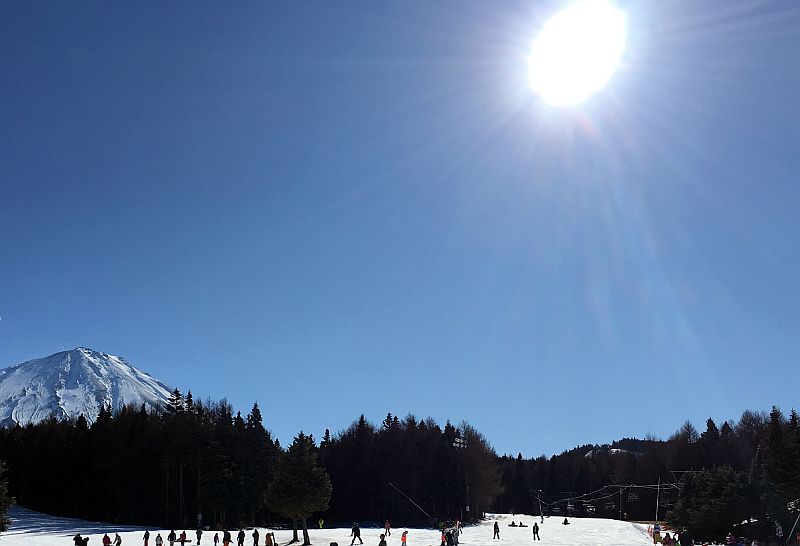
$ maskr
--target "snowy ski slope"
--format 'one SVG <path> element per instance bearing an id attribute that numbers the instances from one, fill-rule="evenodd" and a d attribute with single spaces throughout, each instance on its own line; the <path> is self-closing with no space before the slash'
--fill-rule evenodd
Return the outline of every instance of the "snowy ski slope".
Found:
<path id="1" fill-rule="evenodd" d="M 143 546 L 144 527 L 104 524 L 49 516 L 19 507 L 13 507 L 10 512 L 12 524 L 7 532 L 0 534 L 0 546 L 71 546 L 73 536 L 77 533 L 90 537 L 89 546 L 100 546 L 103 533 L 107 532 L 113 540 L 115 532 L 119 532 L 123 540 L 123 546 Z M 561 525 L 562 518 L 545 518 L 544 524 L 540 524 L 541 545 L 604 546 L 630 546 L 651 544 L 644 526 L 620 521 L 590 518 L 573 518 L 569 526 Z M 461 536 L 460 544 L 464 546 L 532 546 L 531 524 L 539 519 L 532 516 L 503 514 L 494 516 L 481 524 L 467 527 Z M 439 546 L 439 533 L 433 529 L 395 528 L 387 541 L 389 546 L 400 546 L 400 536 L 403 530 L 409 529 L 408 546 Z M 311 541 L 318 546 L 328 546 L 330 542 L 336 542 L 341 546 L 350 545 L 350 528 L 310 529 Z M 377 546 L 382 529 L 362 528 L 362 537 L 366 546 Z M 276 538 L 280 546 L 285 546 L 291 538 L 291 530 L 274 530 Z M 492 540 L 492 528 L 494 520 L 500 523 L 500 540 Z M 202 538 L 201 545 L 213 546 L 213 532 L 207 531 Z M 169 530 L 151 530 L 150 546 L 154 544 L 156 534 L 160 531 L 165 543 Z M 507 526 L 512 520 L 519 523 L 520 519 L 530 527 L 524 528 L 511 528 Z M 274 531 L 269 529 L 260 528 L 260 544 L 263 545 L 265 531 Z M 251 530 L 247 530 L 246 546 L 252 546 Z M 186 529 L 187 535 L 194 541 L 194 530 Z M 176 529 L 177 535 L 184 529 Z"/>

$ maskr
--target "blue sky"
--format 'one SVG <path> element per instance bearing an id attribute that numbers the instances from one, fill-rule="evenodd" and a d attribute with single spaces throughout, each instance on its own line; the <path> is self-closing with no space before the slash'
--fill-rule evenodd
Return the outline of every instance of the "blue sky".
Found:
<path id="1" fill-rule="evenodd" d="M 561 2 L 173 3 L 4 2 L 0 14 L 0 366 L 83 345 L 121 356 L 168 383 L 212 399 L 226 397 L 243 412 L 258 400 L 268 425 L 285 444 L 294 433 L 343 429 L 362 412 L 377 422 L 388 412 L 471 422 L 503 453 L 552 454 L 582 443 L 606 443 L 622 436 L 669 435 L 685 420 L 737 418 L 743 409 L 798 406 L 800 339 L 800 152 L 800 5 L 796 1 L 662 1 L 627 3 L 630 37 L 623 65 L 607 87 L 578 108 L 560 109 L 545 105 L 527 88 L 527 56 L 536 31 Z"/>

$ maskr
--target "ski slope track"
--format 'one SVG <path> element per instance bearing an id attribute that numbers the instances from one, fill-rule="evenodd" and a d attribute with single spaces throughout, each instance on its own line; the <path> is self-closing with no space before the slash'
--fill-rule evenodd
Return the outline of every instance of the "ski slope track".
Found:
<path id="1" fill-rule="evenodd" d="M 168 402 L 170 391 L 168 386 L 134 367 L 123 358 L 81 347 L 70 351 L 60 352 L 47 357 L 28 361 L 0 371 L 0 426 L 26 425 L 30 423 L 37 423 L 53 415 L 59 418 L 77 418 L 82 414 L 90 424 L 96 420 L 102 407 L 109 406 L 113 409 L 129 404 L 139 406 L 143 403 L 148 407 L 163 406 Z"/>
<path id="2" fill-rule="evenodd" d="M 459 540 L 460 546 L 529 546 L 536 545 L 611 546 L 653 545 L 644 525 L 614 520 L 591 518 L 571 518 L 568 526 L 562 525 L 563 518 L 552 517 L 539 524 L 541 541 L 532 542 L 531 526 L 540 518 L 528 515 L 495 514 L 478 524 L 466 527 Z M 29 546 L 70 546 L 75 533 L 90 537 L 89 546 L 100 546 L 103 534 L 107 532 L 112 541 L 116 532 L 120 534 L 123 546 L 142 546 L 145 527 L 91 522 L 50 516 L 19 507 L 12 507 L 9 513 L 11 524 L 7 532 L 0 534 L 0 545 Z M 387 540 L 387 546 L 400 546 L 400 537 L 403 530 L 408 530 L 408 546 L 439 546 L 440 532 L 430 529 L 395 527 Z M 330 528 L 318 529 L 309 527 L 311 543 L 317 546 L 328 546 L 332 541 L 344 546 L 351 544 L 350 528 Z M 274 532 L 278 546 L 286 546 L 291 539 L 291 530 L 263 528 L 259 529 L 259 546 L 264 545 L 265 532 Z M 362 527 L 361 535 L 365 546 L 377 546 L 382 529 Z M 169 530 L 150 527 L 150 546 L 154 544 L 156 535 L 160 533 L 166 546 Z M 200 545 L 213 546 L 214 531 L 204 531 Z M 492 540 L 492 527 L 495 520 L 500 524 L 500 540 Z M 253 545 L 252 528 L 246 530 L 245 546 Z M 197 546 L 194 529 L 186 528 L 187 536 L 192 540 L 191 545 Z M 507 526 L 512 520 L 516 522 L 522 521 L 530 527 L 512 528 Z M 231 529 L 234 540 L 238 530 Z M 185 529 L 175 528 L 176 535 Z"/>

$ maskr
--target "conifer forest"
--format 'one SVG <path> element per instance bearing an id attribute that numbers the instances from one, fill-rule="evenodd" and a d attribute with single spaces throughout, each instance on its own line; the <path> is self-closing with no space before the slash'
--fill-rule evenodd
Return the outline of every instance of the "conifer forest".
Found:
<path id="1" fill-rule="evenodd" d="M 226 402 L 198 402 L 175 391 L 168 407 L 158 410 L 129 407 L 103 410 L 96 422 L 50 419 L 36 425 L 0 429 L 0 458 L 6 463 L 8 492 L 21 505 L 47 513 L 100 521 L 151 524 L 180 527 L 285 524 L 305 527 L 321 518 L 331 524 L 358 521 L 365 525 L 390 519 L 395 525 L 428 525 L 447 518 L 474 521 L 488 511 L 552 515 L 605 517 L 644 521 L 669 519 L 707 536 L 723 536 L 731 526 L 749 518 L 791 526 L 792 508 L 800 496 L 800 425 L 796 411 L 786 416 L 776 407 L 769 413 L 745 411 L 739 420 L 717 423 L 709 417 L 702 432 L 686 421 L 670 438 L 622 439 L 606 445 L 583 445 L 554 456 L 497 455 L 487 438 L 466 422 L 455 425 L 388 413 L 378 425 L 361 416 L 345 429 L 316 438 L 300 431 L 286 448 L 273 438 L 257 404 L 243 417 Z"/>

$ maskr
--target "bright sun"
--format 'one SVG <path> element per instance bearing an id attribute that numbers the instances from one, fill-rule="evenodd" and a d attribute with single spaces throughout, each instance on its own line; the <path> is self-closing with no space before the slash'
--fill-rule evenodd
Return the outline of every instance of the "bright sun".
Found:
<path id="1" fill-rule="evenodd" d="M 554 15 L 546 24 L 534 42 L 529 63 L 529 83 L 532 89 L 549 104 L 563 106 L 580 103 L 604 86 L 615 72 L 625 48 L 627 35 L 627 17 L 625 12 L 608 0 L 577 0 Z"/>

